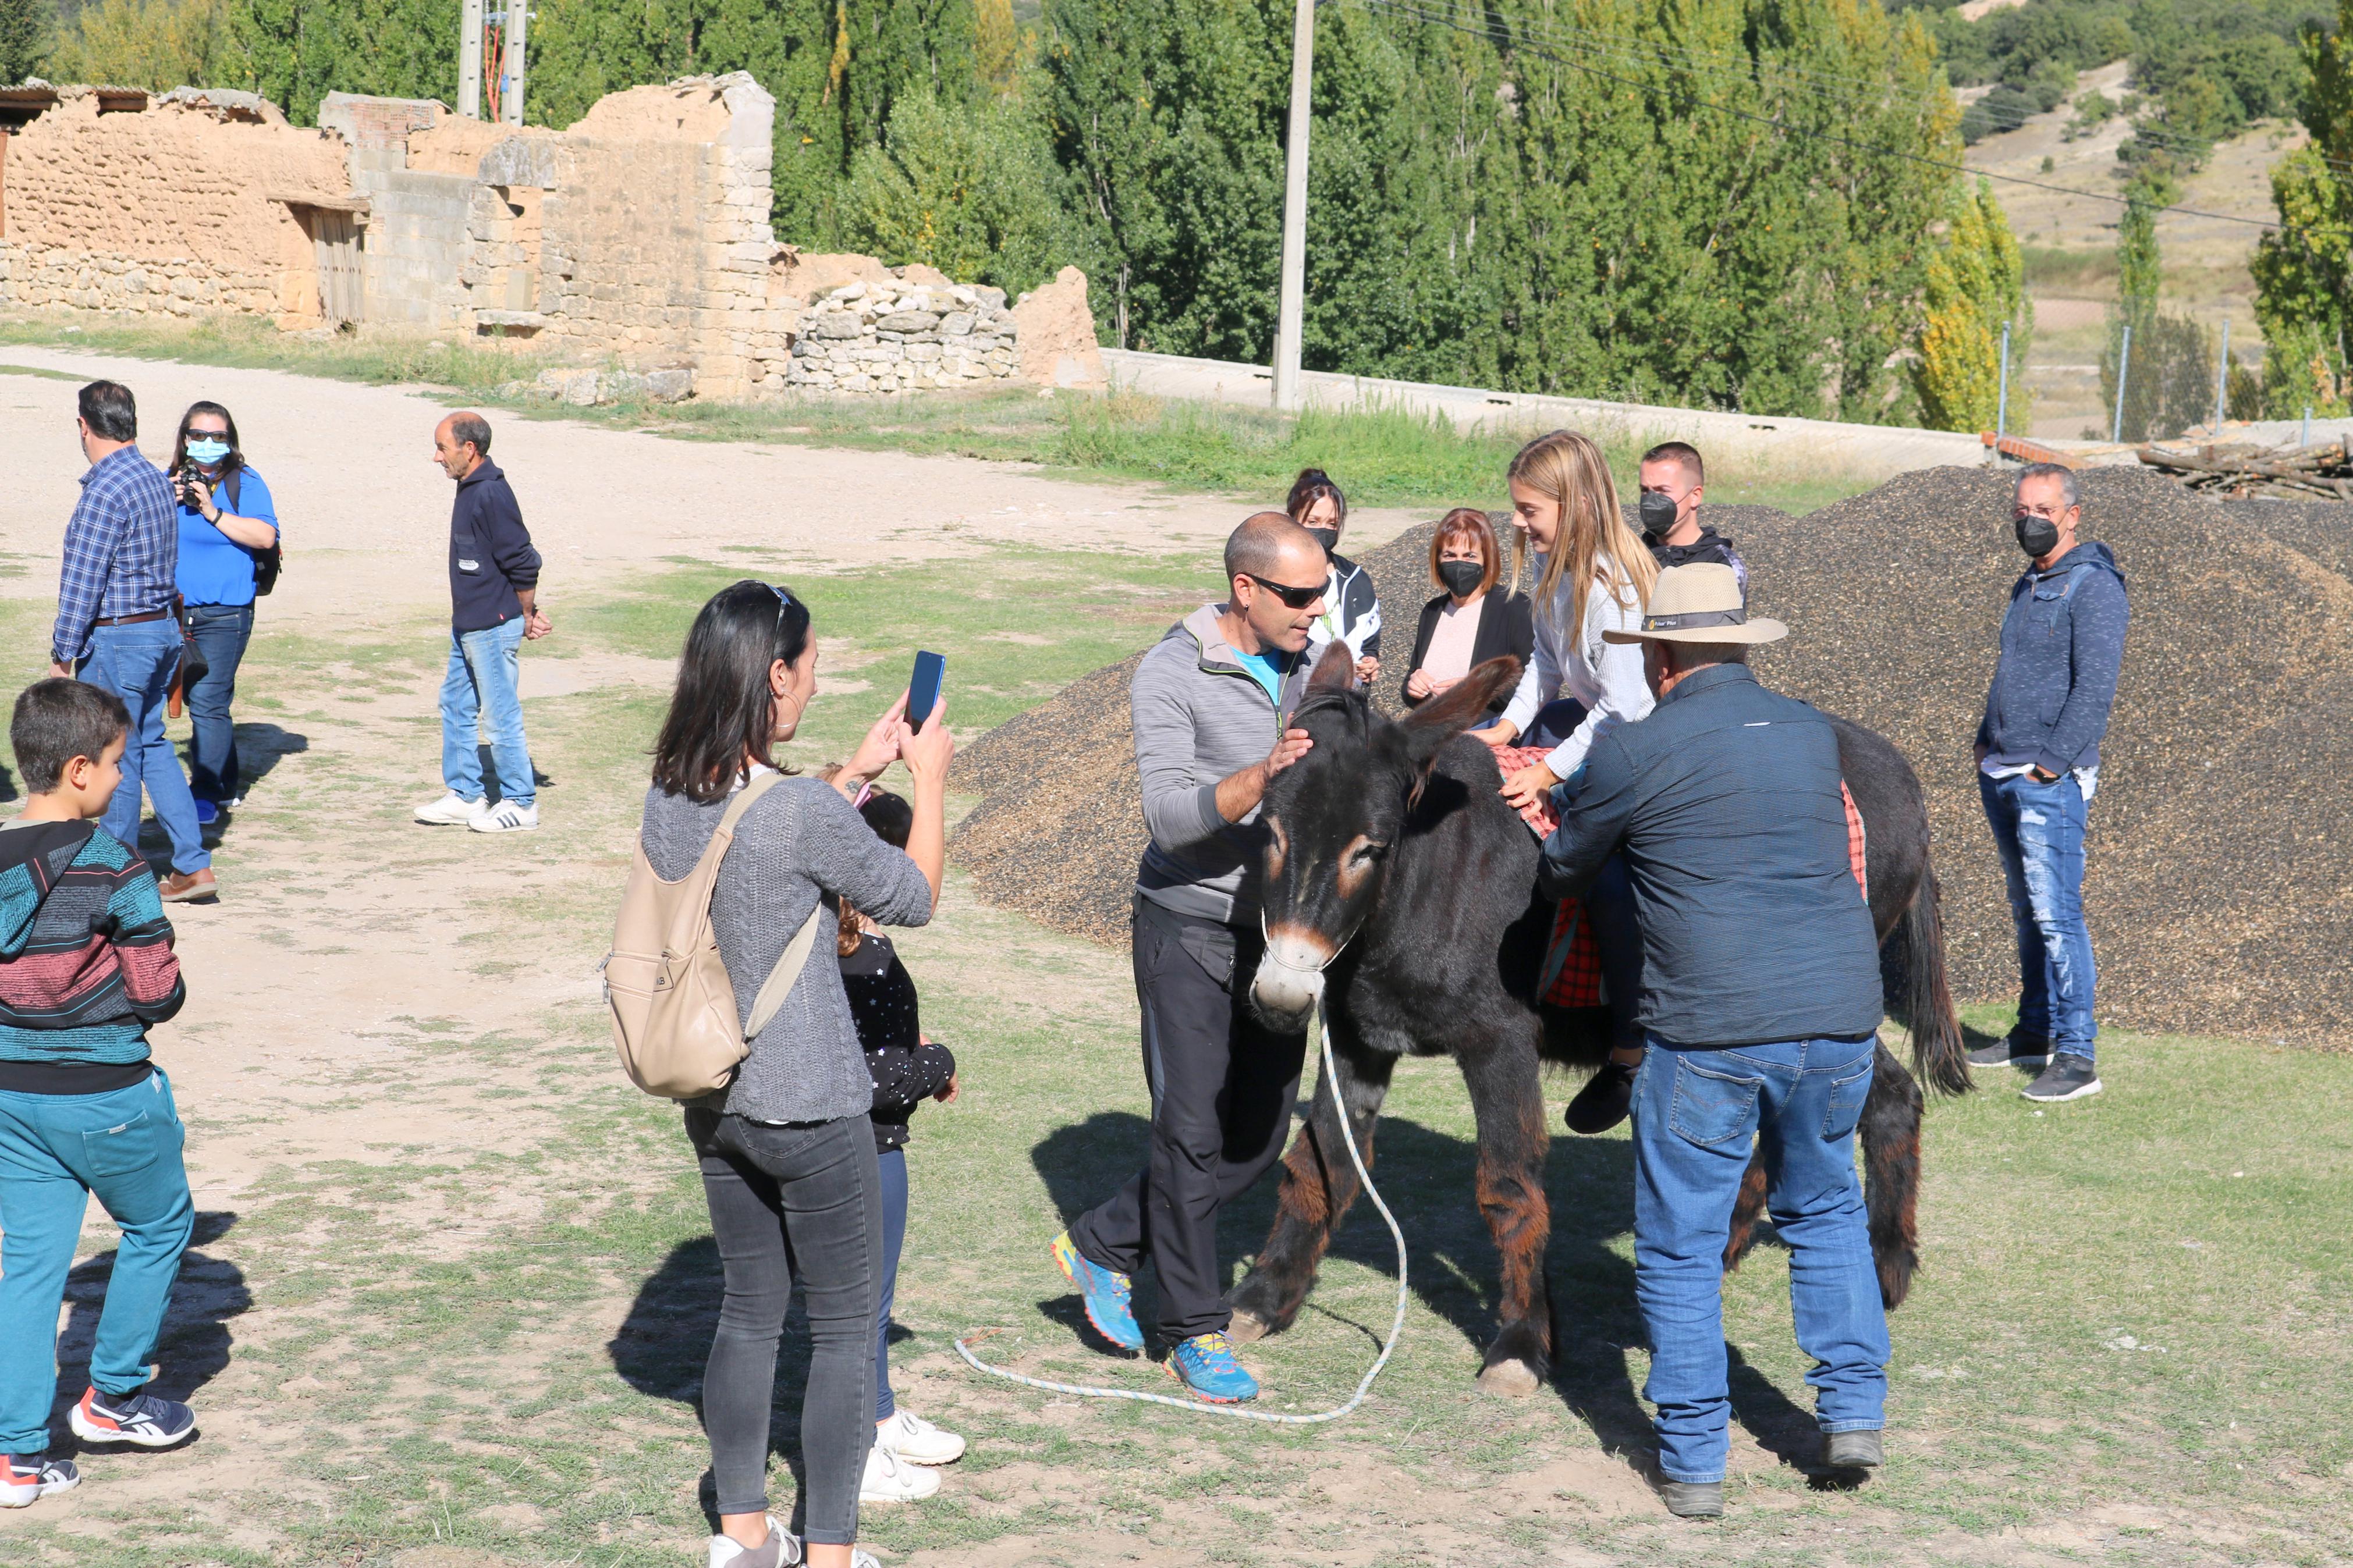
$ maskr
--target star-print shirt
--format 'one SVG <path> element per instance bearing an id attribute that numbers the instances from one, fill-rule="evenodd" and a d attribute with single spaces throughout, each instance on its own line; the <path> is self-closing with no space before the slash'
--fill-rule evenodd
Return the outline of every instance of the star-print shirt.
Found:
<path id="1" fill-rule="evenodd" d="M 957 1071 L 953 1055 L 946 1047 L 922 1039 L 916 988 L 888 938 L 870 931 L 854 952 L 839 959 L 842 981 L 874 1088 L 871 1114 L 879 1152 L 902 1148 L 909 1139 L 908 1121 L 917 1106 L 946 1087 Z"/>

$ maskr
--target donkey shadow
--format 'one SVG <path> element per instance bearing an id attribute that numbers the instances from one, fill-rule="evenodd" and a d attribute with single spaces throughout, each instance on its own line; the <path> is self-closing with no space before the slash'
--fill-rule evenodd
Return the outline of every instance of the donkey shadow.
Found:
<path id="1" fill-rule="evenodd" d="M 606 1349 L 622 1381 L 641 1394 L 692 1407 L 702 1420 L 704 1369 L 717 1325 L 723 1291 L 723 1271 L 713 1237 L 706 1234 L 680 1242 L 640 1286 L 627 1315 Z M 784 1460 L 795 1480 L 795 1509 L 786 1526 L 797 1534 L 804 1532 L 806 1479 L 799 1415 L 807 1383 L 811 1352 L 806 1311 L 797 1287 L 779 1345 L 770 1423 L 770 1450 Z M 707 1468 L 699 1483 L 699 1501 L 715 1531 L 717 1525 L 715 1482 Z"/>
<path id="2" fill-rule="evenodd" d="M 224 1237 L 240 1217 L 231 1211 L 200 1211 L 195 1215 L 194 1227 L 152 1355 L 158 1372 L 148 1388 L 164 1397 L 185 1403 L 228 1365 L 234 1341 L 228 1321 L 250 1309 L 253 1300 L 242 1271 L 234 1264 L 199 1250 Z M 67 1415 L 89 1383 L 89 1362 L 117 1254 L 110 1249 L 73 1266 L 66 1280 L 67 1321 L 57 1343 L 58 1387 L 51 1413 L 52 1445 L 70 1444 Z"/>
<path id="3" fill-rule="evenodd" d="M 1632 1264 L 1612 1246 L 1633 1229 L 1631 1145 L 1624 1139 L 1561 1137 L 1551 1142 L 1546 1181 L 1554 1222 L 1546 1262 L 1554 1315 L 1553 1393 L 1610 1453 L 1647 1474 L 1656 1469 L 1652 1423 L 1631 1382 L 1627 1352 L 1648 1343 L 1635 1301 Z M 1377 1123 L 1372 1176 L 1405 1234 L 1410 1289 L 1420 1304 L 1462 1336 L 1461 1373 L 1467 1390 L 1496 1327 L 1500 1261 L 1473 1197 L 1477 1143 L 1397 1115 Z M 1103 1112 L 1052 1132 L 1033 1148 L 1032 1159 L 1065 1223 L 1107 1196 L 1146 1159 L 1148 1123 L 1132 1113 Z M 1729 1346 L 1729 1392 L 1736 1421 L 1785 1465 L 1812 1473 L 1820 1445 L 1815 1420 Z M 1220 1213 L 1219 1253 L 1229 1260 L 1227 1288 L 1239 1281 L 1272 1224 L 1280 1167 Z M 1334 1239 L 1329 1254 L 1394 1279 L 1396 1244 L 1369 1202 L 1358 1202 Z M 1040 1312 L 1099 1351 L 1074 1293 L 1040 1300 Z M 1356 1322 L 1319 1308 L 1313 1293 L 1302 1311 L 1348 1324 L 1364 1336 L 1367 1355 L 1377 1351 L 1386 1325 Z M 1135 1281 L 1137 1319 L 1152 1322 L 1149 1269 Z"/>

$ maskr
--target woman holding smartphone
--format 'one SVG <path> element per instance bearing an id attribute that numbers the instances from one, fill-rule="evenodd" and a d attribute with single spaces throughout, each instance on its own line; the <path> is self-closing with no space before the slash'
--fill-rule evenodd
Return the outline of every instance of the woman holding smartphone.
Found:
<path id="1" fill-rule="evenodd" d="M 200 825 L 210 826 L 223 811 L 242 805 L 242 787 L 231 710 L 237 671 L 251 636 L 263 559 L 279 542 L 278 521 L 269 488 L 245 461 L 233 418 L 221 404 L 201 400 L 190 405 L 180 423 L 170 474 L 178 501 L 178 560 L 174 584 L 186 607 L 190 634 L 205 658 L 206 672 L 185 695 L 194 732 L 190 752 L 190 784 Z"/>
<path id="2" fill-rule="evenodd" d="M 870 1110 L 874 1091 L 837 963 L 807 963 L 725 1089 L 685 1108 L 685 1131 L 700 1163 L 725 1289 L 702 1391 L 722 1532 L 709 1541 L 710 1568 L 779 1568 L 804 1561 L 803 1549 L 770 1513 L 766 1479 L 776 1350 L 797 1274 L 808 1318 L 813 1356 L 800 1414 L 807 1563 L 811 1568 L 871 1568 L 874 1559 L 855 1550 L 860 1481 L 876 1433 L 873 1331 L 883 1207 Z M 816 910 L 818 954 L 838 947 L 838 907 L 846 900 L 881 925 L 922 926 L 934 910 L 944 868 L 944 788 L 953 749 L 941 704 L 920 731 L 903 722 L 903 697 L 879 720 L 831 783 L 793 776 L 768 789 L 742 816 L 720 870 L 711 906 L 712 930 L 744 1016 L 795 931 Z M 773 749 L 792 737 L 817 687 L 818 647 L 807 606 L 785 589 L 744 580 L 705 604 L 688 636 L 672 703 L 658 740 L 640 837 L 658 876 L 683 878 L 700 858 L 734 792 L 760 773 L 778 770 Z M 906 849 L 882 842 L 849 798 L 897 759 L 914 779 Z"/>

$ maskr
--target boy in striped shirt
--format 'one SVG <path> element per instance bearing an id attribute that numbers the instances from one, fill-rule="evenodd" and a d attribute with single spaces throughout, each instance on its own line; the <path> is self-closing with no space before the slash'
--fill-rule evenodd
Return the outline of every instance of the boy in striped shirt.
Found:
<path id="1" fill-rule="evenodd" d="M 10 739 L 29 797 L 22 816 L 0 826 L 0 1507 L 22 1507 L 79 1482 L 71 1461 L 48 1456 L 48 1415 L 56 1393 L 56 1327 L 89 1196 L 95 1194 L 121 1234 L 90 1359 L 91 1385 L 71 1409 L 69 1424 L 83 1443 L 173 1447 L 195 1432 L 190 1408 L 145 1391 L 146 1372 L 193 1223 L 193 1204 L 182 1160 L 184 1134 L 166 1077 L 149 1059 L 146 1026 L 173 1017 L 185 996 L 156 881 L 145 860 L 99 826 L 121 778 L 130 716 L 121 699 L 98 686 L 55 677 L 26 688 L 15 705 Z"/>

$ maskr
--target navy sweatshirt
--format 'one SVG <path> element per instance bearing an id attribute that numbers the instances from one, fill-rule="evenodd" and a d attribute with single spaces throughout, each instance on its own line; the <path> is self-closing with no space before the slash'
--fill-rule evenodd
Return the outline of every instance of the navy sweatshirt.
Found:
<path id="1" fill-rule="evenodd" d="M 498 466 L 485 460 L 458 484 L 451 520 L 448 566 L 453 614 L 453 631 L 461 635 L 499 626 L 522 614 L 518 591 L 536 588 L 542 563 L 522 519 L 513 493 Z"/>
<path id="2" fill-rule="evenodd" d="M 2117 684 L 2129 616 L 2125 580 L 2105 543 L 2082 542 L 2047 569 L 2031 567 L 2014 585 L 2001 630 L 2000 656 L 1977 741 L 1988 750 L 1987 763 L 1999 767 L 2039 766 L 2052 776 L 2095 766 Z"/>

